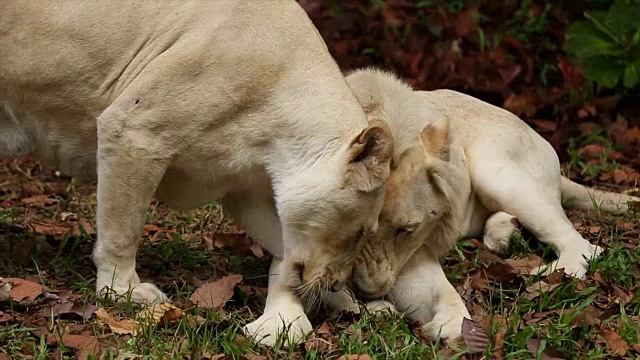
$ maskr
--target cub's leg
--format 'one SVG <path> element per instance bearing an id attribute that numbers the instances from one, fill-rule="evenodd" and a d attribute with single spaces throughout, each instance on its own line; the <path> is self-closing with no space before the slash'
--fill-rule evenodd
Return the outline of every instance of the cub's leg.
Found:
<path id="1" fill-rule="evenodd" d="M 258 319 L 246 325 L 243 330 L 248 335 L 254 338 L 260 344 L 273 347 L 281 334 L 286 332 L 287 340 L 284 345 L 297 344 L 304 341 L 306 335 L 313 330 L 312 326 L 305 313 L 303 305 L 300 299 L 284 282 L 290 271 L 282 262 L 283 248 L 281 226 L 275 206 L 270 196 L 256 196 L 256 194 L 236 193 L 226 195 L 221 202 L 225 210 L 229 212 L 238 225 L 242 226 L 249 236 L 262 244 L 274 256 L 269 272 L 268 290 L 264 312 Z"/>
<path id="2" fill-rule="evenodd" d="M 127 115 L 127 110 L 113 104 L 97 120 L 98 127 L 97 168 L 98 181 L 97 192 L 97 239 L 92 256 L 97 269 L 96 287 L 99 292 L 104 292 L 107 287 L 118 295 L 123 295 L 129 291 L 131 300 L 137 303 L 167 301 L 167 296 L 151 283 L 141 283 L 135 269 L 138 245 L 145 221 L 145 215 L 154 193 L 169 163 L 172 153 L 157 139 L 157 135 L 141 126 L 133 130 L 131 124 L 139 125 L 144 120 Z M 112 298 L 114 293 L 108 292 Z"/>
<path id="3" fill-rule="evenodd" d="M 343 312 L 351 312 L 356 314 L 360 314 L 360 308 L 358 303 L 349 288 L 345 288 L 337 292 L 328 292 L 323 294 L 322 303 L 327 315 L 331 319 L 335 319 Z"/>
<path id="4" fill-rule="evenodd" d="M 429 255 L 423 247 L 416 251 L 401 271 L 389 296 L 393 301 L 398 311 L 404 312 L 409 319 L 423 324 L 423 330 L 434 339 L 438 337 L 454 342 L 460 341 L 461 335 L 461 329 L 463 318 L 471 318 L 461 297 L 448 280 L 437 258 Z"/>
<path id="5" fill-rule="evenodd" d="M 484 243 L 488 250 L 497 253 L 502 254 L 506 252 L 508 248 L 512 234 L 517 231 L 519 223 L 515 217 L 502 211 L 498 211 L 490 216 L 486 221 L 484 227 L 484 233 L 483 237 Z"/>
<path id="6" fill-rule="evenodd" d="M 554 247 L 558 255 L 558 260 L 535 271 L 548 273 L 558 268 L 563 268 L 567 274 L 583 279 L 588 269 L 587 261 L 598 255 L 603 250 L 599 247 L 591 244 L 577 232 L 567 217 L 561 205 L 558 194 L 554 194 L 550 189 L 534 179 L 519 167 L 516 163 L 509 161 L 497 161 L 494 157 L 491 162 L 485 161 L 471 161 L 471 171 L 472 185 L 484 206 L 493 211 L 500 210 L 512 215 L 539 240 Z"/>

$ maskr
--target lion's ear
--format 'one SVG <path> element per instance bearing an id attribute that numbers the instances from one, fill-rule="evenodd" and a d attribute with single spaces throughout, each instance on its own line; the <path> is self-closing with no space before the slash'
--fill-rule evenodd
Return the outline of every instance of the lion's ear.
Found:
<path id="1" fill-rule="evenodd" d="M 370 192 L 384 185 L 389 175 L 390 169 L 390 164 L 393 153 L 393 138 L 389 129 L 385 123 L 379 120 L 370 120 L 368 127 L 352 140 L 349 151 L 349 157 L 344 180 L 345 186 L 349 186 L 364 192 Z"/>
<path id="2" fill-rule="evenodd" d="M 428 156 L 436 157 L 444 161 L 449 161 L 450 150 L 449 129 L 449 122 L 446 117 L 435 124 L 427 124 L 420 133 L 420 138 L 423 148 Z"/>

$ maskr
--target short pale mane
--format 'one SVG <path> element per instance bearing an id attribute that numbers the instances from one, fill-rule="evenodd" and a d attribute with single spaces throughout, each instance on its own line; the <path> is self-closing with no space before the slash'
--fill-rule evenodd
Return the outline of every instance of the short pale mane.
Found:
<path id="1" fill-rule="evenodd" d="M 437 224 L 428 235 L 425 241 L 425 249 L 434 256 L 441 256 L 446 254 L 456 243 L 461 234 L 461 215 L 460 202 L 455 200 L 459 193 L 460 185 L 457 180 L 459 177 L 448 163 L 443 162 L 427 165 L 427 177 L 429 184 L 426 186 L 432 186 L 436 194 L 440 199 L 444 210 Z"/>

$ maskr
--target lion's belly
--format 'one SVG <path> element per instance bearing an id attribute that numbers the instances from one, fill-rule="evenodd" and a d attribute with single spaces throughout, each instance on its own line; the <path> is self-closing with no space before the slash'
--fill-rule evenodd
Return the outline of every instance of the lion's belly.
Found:
<path id="1" fill-rule="evenodd" d="M 264 171 L 258 167 L 242 170 L 240 174 L 234 169 L 229 168 L 228 163 L 204 159 L 202 160 L 192 160 L 187 163 L 178 161 L 174 163 L 168 168 L 155 193 L 155 198 L 176 209 L 185 210 L 205 205 L 213 201 L 221 199 L 226 194 L 232 192 L 253 192 L 270 191 L 271 187 L 269 180 Z"/>

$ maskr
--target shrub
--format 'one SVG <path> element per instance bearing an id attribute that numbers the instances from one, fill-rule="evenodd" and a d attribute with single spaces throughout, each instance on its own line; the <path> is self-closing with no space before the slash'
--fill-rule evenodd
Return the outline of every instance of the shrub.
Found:
<path id="1" fill-rule="evenodd" d="M 586 78 L 608 88 L 614 88 L 620 85 L 627 89 L 637 88 L 640 82 L 640 0 L 616 0 L 607 11 L 595 11 L 583 13 L 586 19 L 572 24 L 567 30 L 564 47 L 565 52 L 574 58 L 582 67 Z"/>

